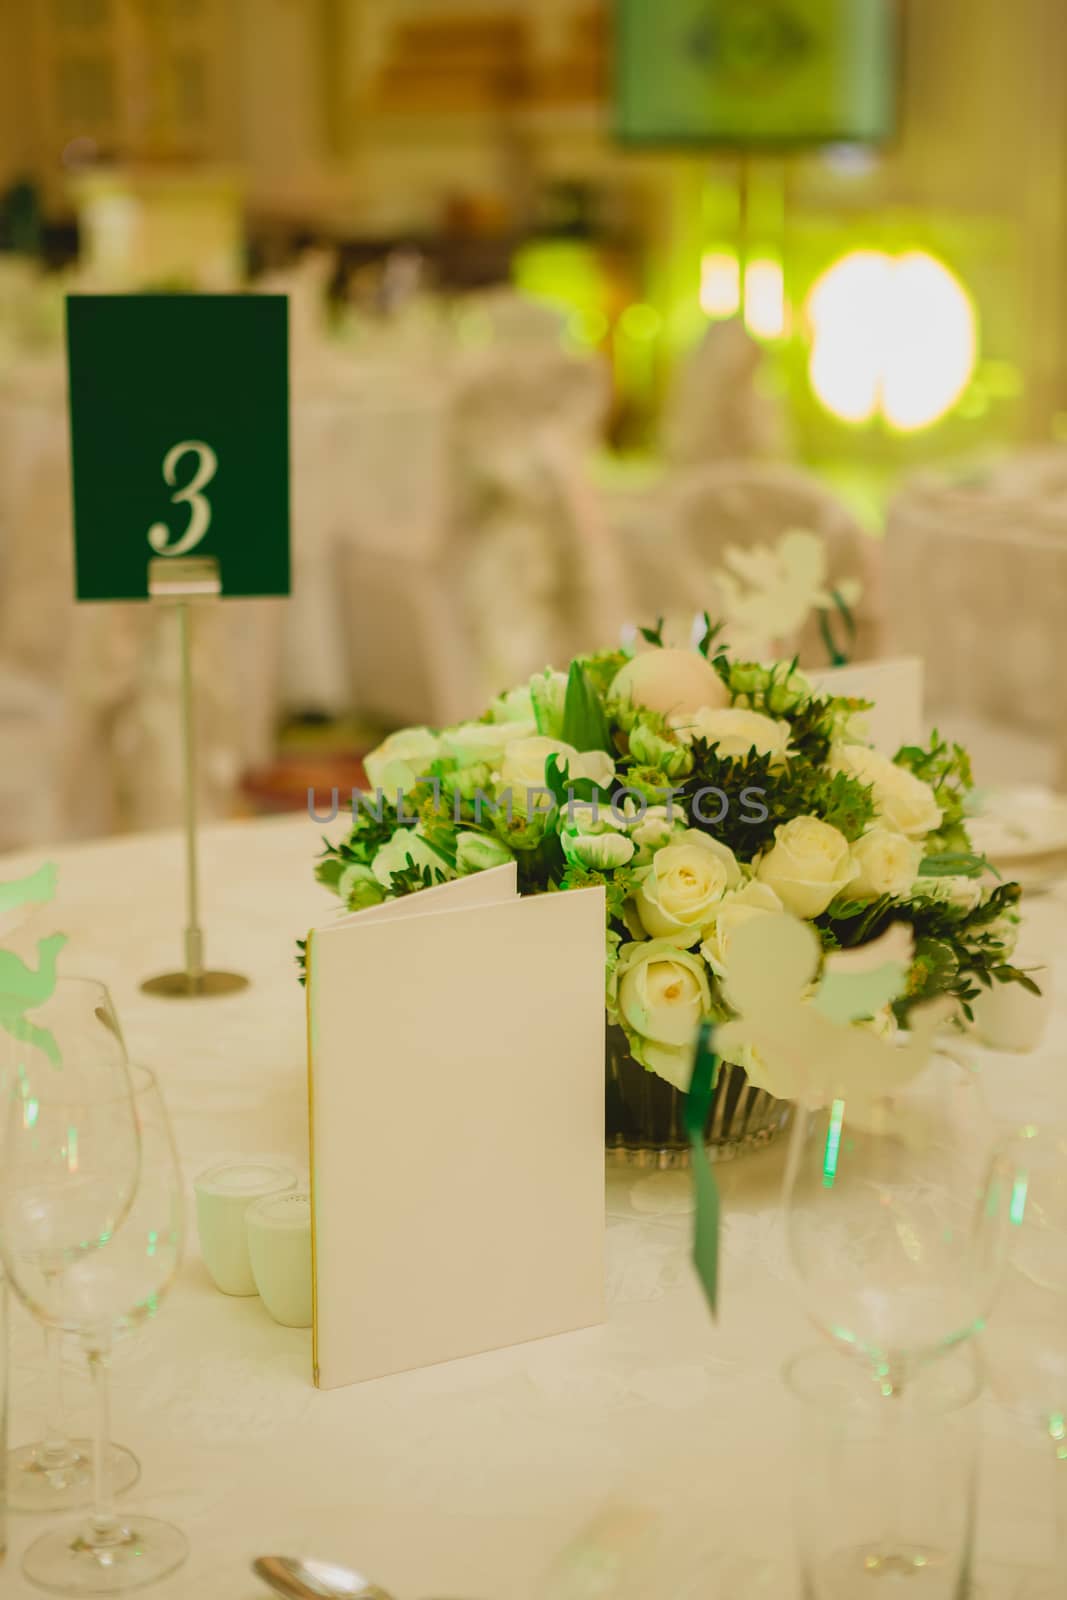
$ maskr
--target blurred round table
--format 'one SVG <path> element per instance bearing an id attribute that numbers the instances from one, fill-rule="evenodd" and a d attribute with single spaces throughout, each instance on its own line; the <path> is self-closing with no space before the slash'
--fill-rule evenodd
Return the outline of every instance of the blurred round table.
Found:
<path id="1" fill-rule="evenodd" d="M 787 1405 L 778 1375 L 786 1358 L 815 1341 L 790 1288 L 778 1206 L 784 1146 L 721 1167 L 725 1230 L 720 1323 L 712 1325 L 689 1264 L 689 1186 L 686 1174 L 611 1173 L 608 1190 L 608 1320 L 604 1326 L 326 1393 L 312 1388 L 310 1332 L 276 1326 L 258 1299 L 226 1299 L 207 1280 L 192 1225 L 186 1262 L 156 1321 L 116 1351 L 113 1434 L 140 1457 L 144 1474 L 129 1503 L 182 1525 L 192 1544 L 188 1566 L 153 1592 L 168 1600 L 250 1600 L 265 1593 L 247 1569 L 256 1553 L 311 1554 L 356 1566 L 400 1596 L 450 1595 L 510 1600 L 545 1594 L 544 1569 L 575 1540 L 586 1551 L 560 1595 L 701 1600 L 707 1595 L 788 1597 L 794 1593 Z M 251 976 L 247 992 L 220 1000 L 164 1001 L 141 994 L 139 980 L 174 966 L 181 948 L 183 861 L 177 835 L 156 833 L 56 850 L 61 889 L 48 925 L 68 932 L 67 972 L 93 974 L 110 984 L 133 1056 L 159 1068 L 188 1182 L 207 1165 L 243 1154 L 277 1153 L 307 1167 L 305 1012 L 293 944 L 335 907 L 311 875 L 322 829 L 306 816 L 213 826 L 201 838 L 204 917 L 210 962 Z M 1013 1592 L 999 1564 L 1051 1558 L 1052 1469 L 1043 1451 L 989 1404 L 979 1560 L 988 1600 Z M 1063 890 L 1033 903 L 1031 934 L 1056 955 L 1061 991 L 1048 1042 L 1033 1057 L 984 1057 L 991 1098 L 1009 1120 L 1057 1112 L 1067 1122 L 1065 966 L 1067 903 Z M 17 1307 L 12 1361 L 13 1441 L 37 1436 L 45 1403 L 40 1333 Z M 13 1516 L 2 1593 L 13 1600 L 36 1594 L 19 1575 L 20 1556 L 41 1520 Z M 90 1397 L 73 1345 L 68 1352 L 70 1423 L 88 1432 Z M 40 856 L 0 857 L 0 881 L 33 869 Z M 387 1206 L 364 1225 L 388 1227 Z"/>

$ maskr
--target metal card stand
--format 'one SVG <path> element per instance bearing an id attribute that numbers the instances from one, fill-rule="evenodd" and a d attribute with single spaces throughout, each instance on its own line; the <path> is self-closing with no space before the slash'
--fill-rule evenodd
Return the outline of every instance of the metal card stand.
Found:
<path id="1" fill-rule="evenodd" d="M 174 608 L 177 614 L 181 662 L 181 701 L 184 783 L 184 817 L 186 856 L 187 922 L 185 930 L 185 968 L 145 980 L 140 987 L 145 993 L 168 998 L 188 998 L 218 996 L 237 992 L 249 985 L 249 978 L 232 972 L 204 969 L 204 935 L 200 926 L 197 837 L 197 770 L 192 659 L 192 604 L 221 596 L 221 580 L 217 561 L 212 557 L 164 557 L 151 560 L 147 569 L 150 599 Z"/>

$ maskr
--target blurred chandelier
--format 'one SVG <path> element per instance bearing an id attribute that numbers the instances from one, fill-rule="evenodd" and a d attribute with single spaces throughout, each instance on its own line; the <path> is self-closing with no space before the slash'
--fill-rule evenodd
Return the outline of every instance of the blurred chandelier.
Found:
<path id="1" fill-rule="evenodd" d="M 915 432 L 931 426 L 951 411 L 967 388 L 975 368 L 978 344 L 977 321 L 973 300 L 964 286 L 941 261 L 921 250 L 894 256 L 877 250 L 858 250 L 841 257 L 818 278 L 808 295 L 806 310 L 812 336 L 808 374 L 815 394 L 826 410 L 846 423 L 863 424 L 881 416 L 897 432 Z"/>

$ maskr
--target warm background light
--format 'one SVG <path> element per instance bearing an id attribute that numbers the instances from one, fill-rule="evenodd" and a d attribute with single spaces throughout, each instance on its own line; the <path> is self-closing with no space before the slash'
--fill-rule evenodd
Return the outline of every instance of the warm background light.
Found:
<path id="1" fill-rule="evenodd" d="M 782 338 L 786 330 L 786 312 L 783 269 L 780 262 L 757 258 L 747 263 L 744 272 L 744 316 L 746 327 L 754 337 L 765 340 Z"/>
<path id="2" fill-rule="evenodd" d="M 736 254 L 723 251 L 710 251 L 704 254 L 701 264 L 700 303 L 702 311 L 710 318 L 723 319 L 736 315 L 741 306 L 740 264 Z"/>
<path id="3" fill-rule="evenodd" d="M 961 399 L 974 373 L 978 351 L 977 321 L 972 299 L 958 278 L 941 262 L 922 250 L 894 256 L 876 250 L 856 250 L 838 260 L 819 277 L 808 297 L 806 309 L 812 335 L 808 373 L 815 394 L 826 409 L 843 421 L 860 425 L 880 416 L 894 429 L 908 433 L 928 427 L 947 415 Z"/>

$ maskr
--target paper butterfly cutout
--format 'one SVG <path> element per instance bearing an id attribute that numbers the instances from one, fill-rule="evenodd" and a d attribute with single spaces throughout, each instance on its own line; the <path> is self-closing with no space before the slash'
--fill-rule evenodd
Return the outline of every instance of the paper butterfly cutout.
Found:
<path id="1" fill-rule="evenodd" d="M 875 1014 L 904 993 L 910 957 L 910 931 L 891 929 L 886 936 L 856 951 L 830 957 L 829 970 L 812 994 L 822 954 L 817 936 L 807 924 L 786 914 L 769 913 L 740 925 L 733 935 L 724 994 L 738 1017 L 716 1029 L 715 1046 L 725 1060 L 743 1060 L 746 1047 L 758 1056 L 761 1082 L 776 1096 L 791 1099 L 818 1097 L 870 1100 L 890 1092 L 918 1076 L 929 1060 L 938 1028 L 952 1011 L 953 1001 L 945 996 L 912 1011 L 906 1040 L 888 1040 L 852 1023 Z"/>
<path id="2" fill-rule="evenodd" d="M 815 1005 L 834 1022 L 847 1023 L 875 1016 L 904 994 L 914 953 L 914 942 L 910 926 L 901 922 L 893 924 L 879 939 L 851 949 L 832 952 L 824 962 L 824 975 L 814 999 Z"/>
<path id="3" fill-rule="evenodd" d="M 724 557 L 726 570 L 716 575 L 724 618 L 757 638 L 778 639 L 796 632 L 813 610 L 828 610 L 838 602 L 827 588 L 828 564 L 825 542 L 818 534 L 798 528 L 785 532 L 774 546 L 760 545 L 748 548 L 728 547 Z M 857 579 L 842 579 L 835 584 L 836 595 L 846 606 L 853 607 L 861 596 L 862 586 Z"/>
<path id="4" fill-rule="evenodd" d="M 29 1021 L 25 1014 L 43 1005 L 56 990 L 58 955 L 67 942 L 66 934 L 55 933 L 37 942 L 38 967 L 34 970 L 17 954 L 0 948 L 0 1027 L 15 1039 L 38 1048 L 56 1067 L 62 1063 L 59 1049 L 52 1032 Z M 0 916 L 6 924 L 21 921 L 28 906 L 49 903 L 55 895 L 57 875 L 55 865 L 45 864 L 37 872 L 23 879 L 0 884 Z"/>

